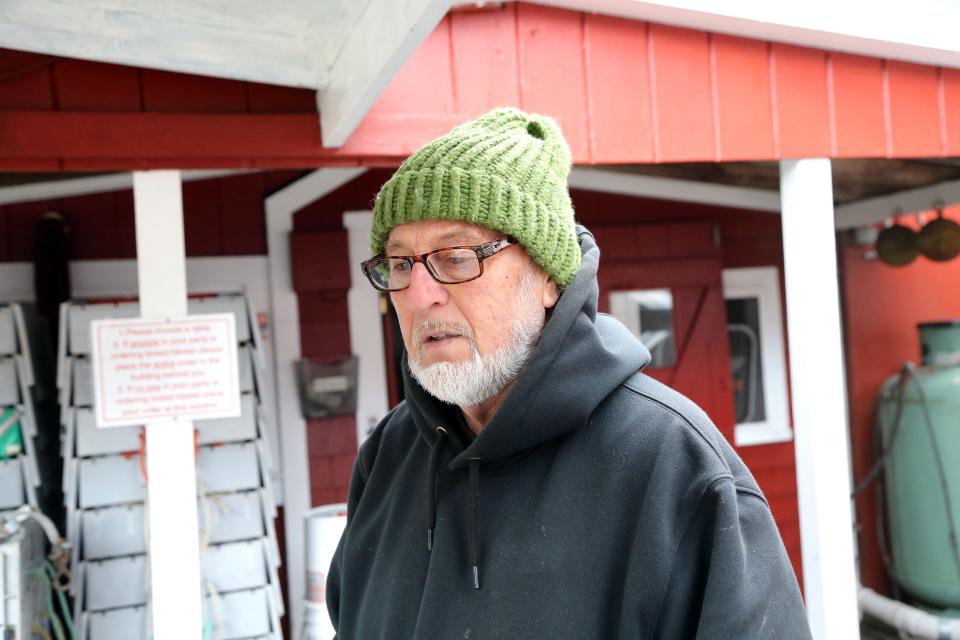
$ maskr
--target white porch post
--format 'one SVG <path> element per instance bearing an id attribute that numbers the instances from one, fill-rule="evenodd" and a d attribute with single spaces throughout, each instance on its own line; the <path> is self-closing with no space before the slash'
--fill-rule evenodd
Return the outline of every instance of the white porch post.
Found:
<path id="1" fill-rule="evenodd" d="M 150 590 L 154 640 L 175 640 L 201 637 L 202 631 L 200 568 L 193 424 L 182 420 L 147 424 L 146 429 L 146 464 L 148 479 L 148 495 Z M 187 310 L 186 268 L 180 171 L 134 172 L 134 191 L 138 276 L 141 317 L 160 318 L 185 315 Z"/>
<path id="2" fill-rule="evenodd" d="M 343 223 L 348 232 L 348 251 L 350 264 L 351 288 L 347 295 L 351 348 L 358 361 L 358 380 L 356 418 L 357 442 L 361 445 L 371 429 L 376 426 L 389 410 L 387 375 L 384 355 L 385 351 L 380 310 L 380 294 L 366 281 L 359 264 L 371 255 L 369 243 L 373 221 L 372 211 L 344 212 Z"/>
<path id="3" fill-rule="evenodd" d="M 780 176 L 789 351 L 805 597 L 814 639 L 859 638 L 859 629 L 855 567 L 845 384 L 840 315 L 831 170 L 830 159 L 781 160 Z"/>

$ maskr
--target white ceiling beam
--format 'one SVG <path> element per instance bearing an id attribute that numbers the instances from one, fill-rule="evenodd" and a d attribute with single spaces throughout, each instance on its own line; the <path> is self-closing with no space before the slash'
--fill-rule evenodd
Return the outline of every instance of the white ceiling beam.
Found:
<path id="1" fill-rule="evenodd" d="M 115 173 L 88 177 L 72 178 L 0 187 L 0 205 L 77 196 L 129 189 L 133 188 L 133 173 Z M 183 182 L 208 179 L 258 172 L 260 170 L 248 169 L 238 170 L 185 170 L 180 173 Z"/>
<path id="2" fill-rule="evenodd" d="M 316 56 L 318 45 L 310 46 L 311 41 L 339 32 L 346 10 L 333 0 L 313 2 L 294 0 L 280 4 L 262 2 L 258 0 L 212 1 L 169 0 L 162 2 L 143 0 L 3 0 L 0 4 L 0 47 L 73 58 L 208 76 L 316 89 L 325 86 L 328 81 L 326 58 Z"/>
<path id="3" fill-rule="evenodd" d="M 641 175 L 599 169 L 583 168 L 574 168 L 571 172 L 568 182 L 570 188 L 610 193 L 633 197 L 653 198 L 775 213 L 780 212 L 780 196 L 777 191 Z"/>
<path id="4" fill-rule="evenodd" d="M 450 0 L 370 0 L 330 68 L 330 81 L 326 88 L 317 93 L 317 102 L 320 115 L 323 146 L 327 148 L 341 147 L 404 63 L 443 18 L 450 6 Z"/>
<path id="5" fill-rule="evenodd" d="M 838 206 L 835 208 L 836 229 L 847 229 L 874 224 L 882 221 L 891 216 L 898 209 L 905 213 L 911 213 L 932 209 L 935 202 L 940 201 L 946 205 L 960 203 L 960 180 L 951 180 L 927 186 L 866 199 Z"/>
<path id="6" fill-rule="evenodd" d="M 914 0 L 910 2 L 855 0 L 810 0 L 806 2 L 778 2 L 767 0 L 669 0 L 651 1 L 629 0 L 526 0 L 542 5 L 659 23 L 762 40 L 940 66 L 960 67 L 960 41 L 956 36 L 956 28 L 960 21 L 960 3 L 941 0 Z M 484 4 L 476 2 L 458 2 L 457 6 Z"/>

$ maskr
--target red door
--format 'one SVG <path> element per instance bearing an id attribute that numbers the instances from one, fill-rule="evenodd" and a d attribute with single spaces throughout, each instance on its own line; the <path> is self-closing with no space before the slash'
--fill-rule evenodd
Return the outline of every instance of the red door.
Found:
<path id="1" fill-rule="evenodd" d="M 692 399 L 707 413 L 727 439 L 732 443 L 735 424 L 729 350 L 718 237 L 711 223 L 675 223 L 677 224 L 595 226 L 591 228 L 601 249 L 599 277 L 600 291 L 599 308 L 601 312 L 622 314 L 624 294 L 628 293 L 641 301 L 645 292 L 654 292 L 655 300 L 670 299 L 667 323 L 672 334 L 667 350 L 657 345 L 654 360 L 646 370 L 648 374 Z M 625 323 L 632 328 L 629 315 Z"/>

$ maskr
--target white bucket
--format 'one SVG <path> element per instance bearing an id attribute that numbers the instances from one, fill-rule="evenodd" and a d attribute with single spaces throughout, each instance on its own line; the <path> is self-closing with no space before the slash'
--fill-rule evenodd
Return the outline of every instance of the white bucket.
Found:
<path id="1" fill-rule="evenodd" d="M 326 608 L 326 585 L 327 575 L 332 559 L 346 523 L 347 504 L 334 504 L 318 507 L 307 512 L 305 517 L 306 537 L 306 598 L 303 604 L 304 608 L 302 640 L 331 640 L 335 633 Z"/>

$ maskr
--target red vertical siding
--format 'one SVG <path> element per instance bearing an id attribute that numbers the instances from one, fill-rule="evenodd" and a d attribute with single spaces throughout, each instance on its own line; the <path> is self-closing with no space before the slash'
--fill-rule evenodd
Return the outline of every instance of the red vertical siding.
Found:
<path id="1" fill-rule="evenodd" d="M 187 255 L 196 256 L 211 256 L 220 255 L 221 244 L 219 199 L 220 193 L 216 181 L 206 180 L 183 182 L 182 194 L 184 210 L 184 225 L 185 247 Z"/>
<path id="2" fill-rule="evenodd" d="M 954 69 L 941 69 L 942 87 L 942 108 L 941 113 L 946 146 L 944 153 L 949 156 L 960 155 L 960 70 Z"/>
<path id="3" fill-rule="evenodd" d="M 557 117 L 570 141 L 576 163 L 709 161 L 731 159 L 767 160 L 803 156 L 858 157 L 945 156 L 960 153 L 957 72 L 790 46 L 521 3 L 457 11 L 443 19 L 400 70 L 342 149 L 322 149 L 314 91 L 58 59 L 0 50 L 0 129 L 5 133 L 0 168 L 94 170 L 164 167 L 296 167 L 394 164 L 419 146 L 470 117 L 497 106 L 512 104 Z"/>
<path id="4" fill-rule="evenodd" d="M 715 137 L 712 84 L 710 66 L 709 33 L 658 25 L 650 25 L 650 77 L 654 99 L 655 153 L 657 162 L 689 161 L 695 158 L 715 160 L 717 152 Z"/>
<path id="5" fill-rule="evenodd" d="M 247 111 L 246 83 L 218 78 L 187 75 L 144 68 L 141 72 L 141 87 L 144 109 L 155 112 L 191 112 L 242 113 Z"/>
<path id="6" fill-rule="evenodd" d="M 582 17 L 580 13 L 533 5 L 517 5 L 517 28 L 520 87 L 520 106 L 527 110 L 552 116 L 560 123 L 574 156 L 582 161 L 590 161 L 590 132 L 589 111 L 586 99 L 587 90 L 583 58 Z"/>
<path id="7" fill-rule="evenodd" d="M 33 262 L 34 257 L 35 235 L 36 223 L 45 211 L 57 210 L 57 203 L 53 201 L 39 201 L 33 202 L 10 204 L 6 206 L 7 227 L 9 235 L 6 240 L 9 259 L 13 261 Z"/>
<path id="8" fill-rule="evenodd" d="M 831 118 L 826 59 L 826 54 L 822 51 L 773 43 L 771 53 L 774 79 L 773 93 L 779 145 L 778 156 L 785 158 L 824 157 L 831 155 Z"/>
<path id="9" fill-rule="evenodd" d="M 115 258 L 118 253 L 118 235 L 113 231 L 116 223 L 116 205 L 117 191 L 73 197 L 60 202 L 57 208 L 62 212 L 69 207 L 69 214 L 64 213 L 67 218 L 70 230 L 70 242 L 73 247 L 82 247 L 81 251 L 85 259 L 99 260 Z"/>
<path id="10" fill-rule="evenodd" d="M 928 155 L 931 149 L 943 149 L 946 141 L 941 139 L 940 108 L 938 89 L 938 68 L 893 61 L 887 61 L 887 69 L 889 90 L 891 143 L 893 155 L 897 157 L 914 157 Z"/>
<path id="11" fill-rule="evenodd" d="M 450 50 L 450 19 L 446 17 L 424 41 L 385 89 L 370 112 L 371 115 L 385 114 L 450 113 L 454 112 L 452 73 Z"/>
<path id="12" fill-rule="evenodd" d="M 590 80 L 588 97 L 593 132 L 591 156 L 604 162 L 649 162 L 654 160 L 654 141 L 648 55 L 649 45 L 647 24 L 640 22 L 630 22 L 599 15 L 586 15 L 584 23 L 584 51 L 586 58 L 586 72 Z"/>
<path id="13" fill-rule="evenodd" d="M 516 7 L 512 6 L 505 10 L 455 13 L 450 16 L 450 41 L 453 70 L 453 93 L 458 110 L 466 118 L 475 117 L 495 106 L 520 104 L 517 52 Z"/>
<path id="14" fill-rule="evenodd" d="M 832 75 L 831 84 L 833 94 L 836 134 L 836 155 L 874 157 L 887 155 L 887 125 L 885 110 L 884 67 L 882 60 L 835 53 L 830 55 Z"/>
<path id="15" fill-rule="evenodd" d="M 56 108 L 52 91 L 53 83 L 50 70 L 53 64 L 54 58 L 45 56 L 9 50 L 0 49 L 0 110 L 51 110 Z"/>
<path id="16" fill-rule="evenodd" d="M 718 160 L 736 160 L 775 156 L 775 151 L 769 64 L 769 45 L 761 41 L 715 35 L 712 40 L 717 128 L 719 132 L 719 145 Z"/>
<path id="17" fill-rule="evenodd" d="M 140 96 L 140 81 L 138 69 L 125 66 L 76 60 L 59 60 L 53 68 L 53 77 L 57 90 L 59 104 L 61 109 L 71 111 L 140 111 L 142 107 Z"/>

